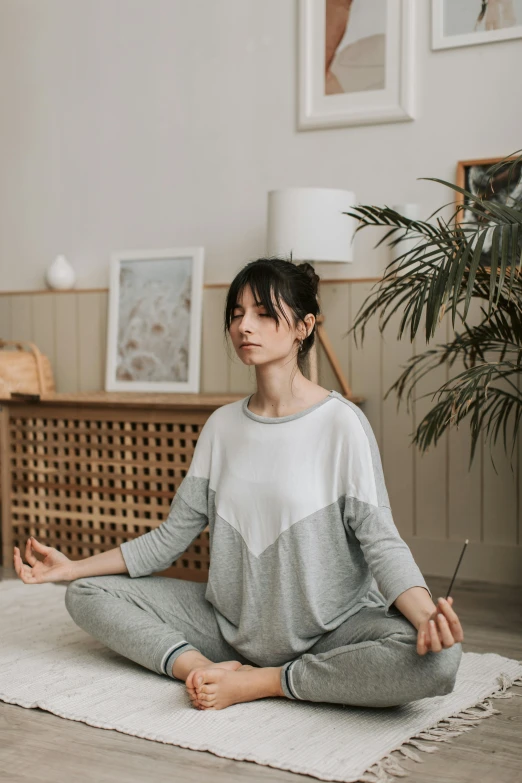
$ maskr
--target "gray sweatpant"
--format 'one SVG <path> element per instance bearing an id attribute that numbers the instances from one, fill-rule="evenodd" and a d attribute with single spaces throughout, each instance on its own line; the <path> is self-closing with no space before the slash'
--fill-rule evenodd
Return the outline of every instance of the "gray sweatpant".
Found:
<path id="1" fill-rule="evenodd" d="M 364 607 L 334 630 L 326 633 L 303 654 L 285 663 L 281 669 L 281 685 L 287 698 L 310 701 L 372 707 L 396 706 L 427 697 L 447 694 L 453 690 L 462 652 L 460 642 L 438 652 L 429 652 L 422 656 L 416 652 L 417 631 L 403 614 L 387 618 L 382 607 Z M 77 625 L 111 649 L 151 670 L 175 679 L 172 669 L 175 658 L 189 650 L 197 650 L 213 661 L 238 660 L 242 663 L 254 665 L 228 644 L 219 630 L 212 605 L 204 598 L 206 584 L 158 576 L 133 578 L 126 574 L 81 578 L 71 582 L 67 588 L 65 600 L 67 610 Z"/>

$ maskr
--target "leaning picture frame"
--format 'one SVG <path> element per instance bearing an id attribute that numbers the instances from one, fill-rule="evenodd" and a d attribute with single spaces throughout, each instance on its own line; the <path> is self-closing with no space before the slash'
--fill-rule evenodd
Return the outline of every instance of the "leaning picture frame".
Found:
<path id="1" fill-rule="evenodd" d="M 202 301 L 204 254 L 204 247 L 179 247 L 167 249 L 119 251 L 111 255 L 109 294 L 105 390 L 111 391 L 199 393 L 202 322 Z"/>
<path id="2" fill-rule="evenodd" d="M 446 49 L 508 40 L 522 37 L 522 0 L 512 0 L 508 3 L 495 3 L 479 2 L 457 3 L 453 0 L 432 0 L 432 50 Z"/>
<path id="3" fill-rule="evenodd" d="M 488 228 L 488 203 L 497 204 L 511 207 L 518 200 L 522 185 L 522 163 L 518 156 L 509 156 L 464 160 L 458 161 L 456 169 L 456 184 L 458 188 L 471 194 L 480 199 L 481 208 L 475 203 L 475 209 L 471 210 L 466 209 L 469 199 L 463 192 L 456 191 L 455 203 L 456 211 L 456 223 L 472 229 L 478 227 Z M 485 238 L 479 265 L 490 268 L 492 260 L 492 233 L 488 231 Z M 522 251 L 522 237 L 516 236 L 519 247 L 517 258 Z M 510 168 L 510 163 L 519 160 L 515 166 Z M 496 166 L 502 162 L 503 166 Z M 496 170 L 491 171 L 494 165 Z"/>
<path id="4" fill-rule="evenodd" d="M 340 30 L 336 15 L 327 18 L 326 0 L 299 0 L 298 28 L 299 50 L 298 85 L 298 130 L 303 130 L 405 121 L 415 119 L 415 17 L 415 0 L 371 0 L 348 7 Z M 337 75 L 333 74 L 333 66 L 337 67 Z"/>

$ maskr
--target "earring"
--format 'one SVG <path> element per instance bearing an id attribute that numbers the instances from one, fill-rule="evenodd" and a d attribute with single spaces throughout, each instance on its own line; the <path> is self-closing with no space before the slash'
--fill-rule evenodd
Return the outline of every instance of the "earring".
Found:
<path id="1" fill-rule="evenodd" d="M 303 349 L 303 339 L 301 339 L 300 341 L 299 350 L 298 348 L 299 351 Z"/>

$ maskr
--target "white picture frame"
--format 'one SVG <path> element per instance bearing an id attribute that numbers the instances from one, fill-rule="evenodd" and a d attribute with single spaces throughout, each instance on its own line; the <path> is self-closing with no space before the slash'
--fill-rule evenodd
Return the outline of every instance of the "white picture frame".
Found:
<path id="1" fill-rule="evenodd" d="M 415 0 L 386 0 L 385 88 L 325 95 L 325 56 L 326 0 L 299 0 L 298 37 L 299 43 L 298 130 L 304 130 L 406 121 L 415 119 L 415 86 L 414 82 L 415 38 Z"/>
<path id="2" fill-rule="evenodd" d="M 110 271 L 105 390 L 110 391 L 200 393 L 200 373 L 204 247 L 177 247 L 168 249 L 119 251 L 111 254 Z"/>
<path id="3" fill-rule="evenodd" d="M 432 0 L 432 50 L 446 49 L 508 40 L 522 37 L 522 24 L 487 30 L 481 29 L 464 33 L 459 33 L 448 35 L 445 31 L 445 13 L 451 0 Z M 522 3 L 518 0 L 516 1 L 520 6 L 518 10 L 522 14 Z M 457 7 L 453 5 L 452 9 L 454 14 Z M 502 18 L 498 21 L 502 24 Z M 481 24 L 486 23 L 484 19 Z"/>

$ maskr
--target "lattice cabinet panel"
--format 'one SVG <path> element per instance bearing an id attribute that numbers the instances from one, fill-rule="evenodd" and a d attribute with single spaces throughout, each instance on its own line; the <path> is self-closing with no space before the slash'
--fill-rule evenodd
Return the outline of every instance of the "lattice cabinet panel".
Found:
<path id="1" fill-rule="evenodd" d="M 4 560 L 12 562 L 12 546 L 19 546 L 23 554 L 28 536 L 33 535 L 45 544 L 55 547 L 72 559 L 80 559 L 114 548 L 155 528 L 167 518 L 174 495 L 188 470 L 199 434 L 212 409 L 201 410 L 197 405 L 183 409 L 148 406 L 113 405 L 109 408 L 99 402 L 94 406 L 60 406 L 41 403 L 2 405 L 2 418 L 0 463 L 2 470 L 2 532 Z M 163 575 L 206 582 L 209 566 L 209 532 L 207 527 Z M 200 395 L 169 395 L 173 397 L 200 397 Z M 110 398 L 112 393 L 104 393 L 104 398 Z"/>

